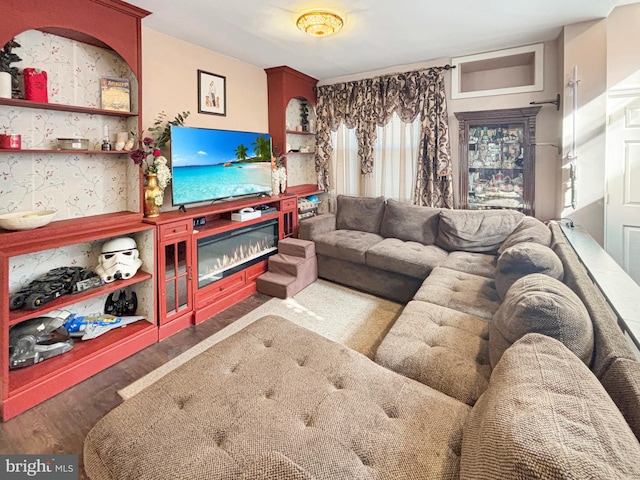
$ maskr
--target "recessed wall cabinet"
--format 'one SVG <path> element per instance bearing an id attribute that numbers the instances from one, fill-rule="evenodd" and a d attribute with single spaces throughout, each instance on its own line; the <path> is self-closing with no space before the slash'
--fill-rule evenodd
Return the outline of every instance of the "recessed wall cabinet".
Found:
<path id="1" fill-rule="evenodd" d="M 459 133 L 460 173 L 459 184 L 460 208 L 477 210 L 486 209 L 514 209 L 533 216 L 535 212 L 535 140 L 536 118 L 541 106 L 523 108 L 455 113 L 459 123 Z"/>
<path id="2" fill-rule="evenodd" d="M 55 8 L 46 0 L 19 1 L 8 0 L 3 3 L 0 19 L 0 46 L 14 38 L 20 38 L 21 46 L 13 51 L 24 59 L 18 67 L 58 68 L 49 78 L 49 104 L 17 99 L 0 99 L 0 112 L 7 120 L 6 133 L 23 134 L 21 150 L 0 150 L 0 160 L 10 173 L 2 178 L 0 201 L 1 212 L 51 208 L 58 210 L 56 221 L 33 231 L 0 231 L 0 381 L 2 418 L 6 420 L 158 341 L 158 329 L 155 311 L 155 228 L 142 222 L 139 170 L 124 152 L 101 150 L 98 144 L 108 130 L 112 143 L 118 131 L 140 130 L 141 20 L 148 12 L 119 0 L 66 0 L 63 8 Z M 120 294 L 120 289 L 135 292 L 138 300 L 138 312 L 144 319 L 89 340 L 76 340 L 70 351 L 31 366 L 9 370 L 9 329 L 27 320 L 46 315 L 54 310 L 67 310 L 80 314 L 102 312 L 107 297 Z M 74 294 L 64 295 L 35 310 L 9 310 L 9 296 L 52 268 L 72 265 L 95 269 L 103 242 L 121 236 L 131 236 L 137 243 L 142 265 L 135 276 Z M 101 68 L 131 80 L 131 112 L 115 112 L 101 109 L 98 99 Z M 55 137 L 85 137 L 91 140 L 88 150 L 58 150 L 54 145 Z M 48 67 L 38 64 L 31 54 L 42 42 Z M 86 58 L 93 59 L 90 66 L 73 63 Z M 87 66 L 83 76 L 78 72 Z"/>
<path id="3" fill-rule="evenodd" d="M 540 91 L 544 89 L 544 44 L 537 44 L 453 58 L 451 63 L 454 67 L 451 78 L 452 86 L 452 98 L 457 99 Z"/>

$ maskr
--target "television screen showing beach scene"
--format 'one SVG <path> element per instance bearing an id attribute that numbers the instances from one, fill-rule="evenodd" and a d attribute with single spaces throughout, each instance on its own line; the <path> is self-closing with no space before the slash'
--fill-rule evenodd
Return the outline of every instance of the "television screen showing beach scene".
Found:
<path id="1" fill-rule="evenodd" d="M 173 126 L 171 131 L 172 205 L 181 205 L 193 203 L 271 193 L 271 140 L 268 133 L 260 133 Z"/>

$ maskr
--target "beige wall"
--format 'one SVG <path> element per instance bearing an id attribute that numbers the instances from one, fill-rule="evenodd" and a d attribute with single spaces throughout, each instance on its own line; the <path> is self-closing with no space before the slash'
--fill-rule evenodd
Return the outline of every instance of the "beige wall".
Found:
<path id="1" fill-rule="evenodd" d="M 183 41 L 147 28 L 143 28 L 142 35 L 143 79 L 142 87 L 143 95 L 142 101 L 143 105 L 142 117 L 143 129 L 151 126 L 159 112 L 165 111 L 168 118 L 173 118 L 178 112 L 191 111 L 185 125 L 195 127 L 262 132 L 268 132 L 268 110 L 266 74 L 263 69 Z M 226 116 L 220 116 L 198 113 L 197 96 L 197 73 L 198 69 L 226 77 Z M 163 210 L 171 209 L 170 195 L 165 195 L 165 204 Z"/>
<path id="2" fill-rule="evenodd" d="M 560 47 L 563 51 L 563 70 L 562 75 L 564 92 L 563 117 L 563 183 L 560 194 L 562 216 L 572 218 L 575 224 L 581 225 L 602 245 L 604 237 L 604 207 L 606 142 L 605 144 L 607 47 L 607 19 L 565 26 Z M 568 164 L 573 140 L 574 102 L 573 89 L 570 84 L 574 74 L 574 68 L 577 68 L 578 86 L 577 90 L 576 135 L 577 171 L 576 188 L 576 208 L 571 208 L 571 192 L 569 188 Z"/>
<path id="3" fill-rule="evenodd" d="M 640 3 L 617 7 L 607 19 L 607 89 L 623 89 L 640 88 Z"/>

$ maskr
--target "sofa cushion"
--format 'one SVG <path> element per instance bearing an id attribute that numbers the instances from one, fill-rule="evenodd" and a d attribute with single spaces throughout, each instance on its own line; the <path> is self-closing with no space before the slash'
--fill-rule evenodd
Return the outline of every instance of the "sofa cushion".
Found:
<path id="1" fill-rule="evenodd" d="M 528 334 L 506 351 L 501 360 L 492 373 L 488 388 L 474 406 L 464 429 L 460 480 L 525 479 L 605 479 L 640 478 L 640 445 L 604 389 L 590 370 L 561 343 L 544 335 Z"/>
<path id="2" fill-rule="evenodd" d="M 450 252 L 457 250 L 482 253 L 496 253 L 503 242 L 514 230 L 524 217 L 522 213 L 512 210 L 484 210 L 480 211 L 468 210 L 451 210 L 443 209 L 440 213 L 439 229 L 435 244 Z"/>
<path id="3" fill-rule="evenodd" d="M 279 317 L 269 316 L 257 320 L 249 326 L 216 344 L 111 411 L 94 426 L 85 439 L 84 460 L 90 478 L 183 479 L 237 479 L 253 465 L 271 462 L 283 463 L 287 474 L 299 471 L 319 479 L 384 478 L 402 480 L 421 478 L 427 471 L 435 478 L 457 478 L 462 432 L 470 407 L 433 389 L 379 366 L 363 355 Z"/>
<path id="4" fill-rule="evenodd" d="M 353 230 L 336 230 L 331 232 L 317 235 L 314 240 L 317 254 L 347 260 L 355 263 L 364 264 L 366 251 L 373 246 L 383 240 L 381 236 L 376 234 Z"/>
<path id="5" fill-rule="evenodd" d="M 426 278 L 433 269 L 441 264 L 447 257 L 447 252 L 440 248 L 434 245 L 425 245 L 411 241 L 405 241 L 395 238 L 386 238 L 368 249 L 365 256 L 367 265 L 384 270 L 391 271 L 422 279 Z"/>
<path id="6" fill-rule="evenodd" d="M 559 280 L 563 279 L 564 272 L 562 263 L 558 256 L 548 247 L 532 242 L 520 242 L 504 250 L 502 254 L 498 257 L 495 277 L 496 289 L 501 298 L 505 297 L 507 291 L 516 280 L 526 275 L 534 273 L 541 273 Z"/>
<path id="7" fill-rule="evenodd" d="M 505 249 L 522 242 L 530 242 L 537 243 L 544 246 L 550 247 L 551 243 L 552 235 L 550 228 L 534 217 L 526 216 L 509 236 L 505 240 L 497 252 L 501 254 Z"/>
<path id="8" fill-rule="evenodd" d="M 586 309 L 575 293 L 560 281 L 543 274 L 535 273 L 521 278 L 514 283 L 508 291 L 502 304 L 489 324 L 489 349 L 491 364 L 494 368 L 507 348 L 528 333 L 538 333 L 547 335 L 560 341 L 566 346 L 588 366 L 591 362 L 594 338 L 592 322 Z"/>
<path id="9" fill-rule="evenodd" d="M 640 361 L 623 358 L 616 358 L 600 380 L 602 384 L 627 421 L 635 435 L 640 441 Z"/>
<path id="10" fill-rule="evenodd" d="M 439 208 L 432 208 L 423 206 L 409 205 L 392 199 L 388 199 L 385 208 L 380 230 L 381 236 L 389 238 L 397 238 L 401 240 L 417 242 L 426 245 L 433 245 L 438 232 Z"/>
<path id="11" fill-rule="evenodd" d="M 489 363 L 487 340 L 488 329 L 486 320 L 444 307 L 421 301 L 411 301 L 407 305 L 380 345 L 376 353 L 375 361 L 383 366 L 438 390 L 472 406 L 487 387 L 491 369 Z"/>
<path id="12" fill-rule="evenodd" d="M 446 259 L 441 266 L 447 268 L 458 271 L 478 275 L 489 278 L 494 278 L 495 274 L 497 258 L 496 255 L 490 254 L 477 253 L 458 251 L 454 251 L 449 253 Z"/>
<path id="13" fill-rule="evenodd" d="M 336 229 L 342 230 L 346 229 L 379 234 L 385 206 L 385 199 L 381 196 L 376 198 L 360 197 L 355 197 L 342 195 L 338 195 L 337 200 L 336 223 Z"/>
<path id="14" fill-rule="evenodd" d="M 495 288 L 495 282 L 491 279 L 477 275 L 457 271 L 441 267 L 436 267 L 415 294 L 414 299 L 439 305 L 455 310 L 489 320 L 500 307 L 500 299 Z"/>
<path id="15" fill-rule="evenodd" d="M 279 452 L 266 452 L 258 457 L 255 461 L 251 462 L 249 466 L 245 468 L 239 480 L 316 480 L 317 477 L 312 476 L 308 472 Z"/>

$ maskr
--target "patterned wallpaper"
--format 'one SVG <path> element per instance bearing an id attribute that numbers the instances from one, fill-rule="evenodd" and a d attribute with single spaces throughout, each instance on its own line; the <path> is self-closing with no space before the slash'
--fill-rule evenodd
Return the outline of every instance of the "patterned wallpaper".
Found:
<path id="1" fill-rule="evenodd" d="M 291 153 L 287 155 L 287 165 L 288 185 L 292 186 L 304 184 L 313 184 L 317 183 L 317 175 L 315 171 L 315 166 L 314 155 L 306 154 Z M 298 150 L 306 148 L 310 151 L 315 151 L 315 136 L 307 135 L 299 135 L 292 133 L 287 135 L 287 150 L 291 149 Z M 289 101 L 286 111 L 286 126 L 287 130 L 296 130 L 296 126 L 301 124 L 301 100 L 294 98 Z M 308 117 L 310 130 L 314 131 L 316 118 L 315 109 L 309 103 L 309 113 Z"/>
<path id="2" fill-rule="evenodd" d="M 127 154 L 118 155 L 86 154 L 80 152 L 72 154 L 11 152 L 0 154 L 0 213 L 46 208 L 58 210 L 56 220 L 129 210 L 138 211 L 139 198 L 137 172 Z M 22 33 L 15 38 L 21 47 L 14 50 L 23 60 L 15 65 L 21 69 L 28 67 L 38 68 L 47 72 L 49 102 L 98 108 L 100 104 L 99 79 L 105 76 L 131 79 L 132 105 L 137 105 L 137 81 L 124 61 L 112 51 L 49 34 L 31 30 Z M 114 145 L 117 132 L 128 132 L 137 130 L 137 119 L 16 107 L 1 106 L 0 111 L 0 133 L 21 134 L 23 149 L 56 149 L 56 138 L 85 138 L 89 140 L 89 149 L 99 149 L 106 131 Z"/>

